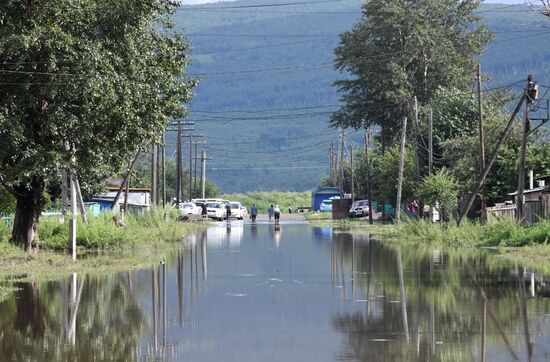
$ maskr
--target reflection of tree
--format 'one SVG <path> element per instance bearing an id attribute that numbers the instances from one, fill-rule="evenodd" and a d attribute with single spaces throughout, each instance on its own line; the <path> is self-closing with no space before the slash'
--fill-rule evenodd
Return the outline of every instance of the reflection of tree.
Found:
<path id="1" fill-rule="evenodd" d="M 334 265 L 332 269 L 340 273 L 353 273 L 356 299 L 367 299 L 364 313 L 336 314 L 332 320 L 334 328 L 345 336 L 345 344 L 341 357 L 347 359 L 373 361 L 468 361 L 481 358 L 482 342 L 486 348 L 511 353 L 505 344 L 507 339 L 517 352 L 530 345 L 529 333 L 542 328 L 535 323 L 550 305 L 548 299 L 529 299 L 525 297 L 523 269 L 519 268 L 515 277 L 514 268 L 509 265 L 496 264 L 483 252 L 470 253 L 434 251 L 430 248 L 388 245 L 369 238 L 360 242 L 339 234 L 333 237 L 332 258 Z M 394 262 L 400 259 L 401 253 L 403 276 L 402 285 L 406 293 L 407 309 L 402 309 L 404 299 L 401 295 L 399 265 Z M 408 314 L 410 339 L 406 339 L 404 311 Z M 486 312 L 493 316 L 484 323 Z M 480 298 L 480 288 L 482 288 L 485 299 Z M 508 354 L 509 358 L 514 359 L 514 354 Z M 530 356 L 532 352 L 528 349 L 526 354 Z"/>
<path id="2" fill-rule="evenodd" d="M 69 291 L 67 280 L 59 282 L 29 283 L 20 283 L 18 291 L 14 293 L 13 297 L 0 304 L 0 332 L 2 339 L 0 346 L 0 355 L 5 361 L 34 360 L 40 361 L 61 360 L 98 361 L 127 360 L 138 359 L 135 353 L 137 343 L 145 323 L 143 314 L 129 290 L 126 278 L 120 275 L 105 277 L 88 277 L 83 280 L 82 293 L 76 318 L 76 343 L 73 347 L 62 338 L 67 319 L 66 314 L 69 307 L 66 296 Z"/>

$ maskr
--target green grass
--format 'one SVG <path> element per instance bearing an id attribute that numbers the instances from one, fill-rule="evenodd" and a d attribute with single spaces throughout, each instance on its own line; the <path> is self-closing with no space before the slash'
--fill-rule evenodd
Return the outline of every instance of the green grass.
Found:
<path id="1" fill-rule="evenodd" d="M 518 247 L 532 245 L 547 245 L 550 240 L 550 221 L 542 221 L 533 225 L 524 225 L 512 220 L 508 220 L 497 222 L 491 222 L 486 225 L 476 222 L 464 221 L 459 228 L 454 222 L 446 223 L 433 223 L 428 220 L 407 220 L 390 231 L 389 236 L 404 239 L 416 242 L 429 243 L 438 243 L 451 246 L 475 246 L 498 247 Z"/>
<path id="2" fill-rule="evenodd" d="M 79 218 L 77 224 L 77 242 L 78 248 L 92 250 L 117 249 L 131 247 L 142 244 L 153 244 L 161 242 L 169 242 L 181 239 L 187 232 L 190 225 L 177 220 L 178 214 L 176 210 L 157 208 L 140 215 L 129 215 L 124 219 L 125 227 L 117 227 L 113 221 L 111 213 L 103 213 L 97 217 L 90 217 L 87 225 Z M 39 225 L 40 247 L 51 250 L 66 250 L 68 237 L 68 222 L 61 224 L 58 218 L 42 219 Z"/>
<path id="3" fill-rule="evenodd" d="M 267 213 L 268 208 L 272 205 L 278 204 L 282 211 L 286 213 L 289 203 L 295 211 L 300 206 L 311 207 L 311 191 L 297 192 L 289 192 L 273 191 L 265 192 L 261 192 L 248 192 L 244 194 L 225 194 L 221 196 L 224 199 L 241 202 L 246 207 L 250 210 L 251 204 L 256 204 L 259 213 Z"/>

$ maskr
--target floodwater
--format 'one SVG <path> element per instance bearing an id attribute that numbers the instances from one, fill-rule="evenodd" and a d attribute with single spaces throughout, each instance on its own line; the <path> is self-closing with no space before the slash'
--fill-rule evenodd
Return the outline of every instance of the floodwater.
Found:
<path id="1" fill-rule="evenodd" d="M 546 276 L 488 255 L 491 251 L 447 252 L 431 248 L 388 245 L 366 235 L 354 235 L 297 223 L 282 224 L 279 231 L 273 225 L 233 222 L 230 230 L 222 223 L 185 239 L 185 248 L 154 268 L 105 276 L 74 275 L 56 282 L 18 283 L 19 289 L 0 304 L 0 360 L 6 361 L 323 361 L 550 361 L 550 287 Z"/>

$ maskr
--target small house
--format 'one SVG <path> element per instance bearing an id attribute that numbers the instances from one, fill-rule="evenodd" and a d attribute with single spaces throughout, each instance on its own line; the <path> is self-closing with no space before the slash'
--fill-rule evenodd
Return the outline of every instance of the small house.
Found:
<path id="1" fill-rule="evenodd" d="M 150 188 L 129 188 L 128 199 L 128 205 L 129 211 L 138 212 L 138 213 L 149 209 L 151 204 Z M 109 187 L 106 191 L 91 198 L 89 201 L 99 203 L 101 210 L 110 210 L 119 188 Z M 120 208 L 124 203 L 124 192 L 122 192 L 118 200 L 118 204 L 114 208 Z"/>

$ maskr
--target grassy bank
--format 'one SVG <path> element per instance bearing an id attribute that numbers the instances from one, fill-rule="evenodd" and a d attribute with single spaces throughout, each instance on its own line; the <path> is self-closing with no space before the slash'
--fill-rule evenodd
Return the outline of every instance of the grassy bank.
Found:
<path id="1" fill-rule="evenodd" d="M 550 240 L 550 221 L 542 221 L 536 224 L 528 226 L 520 224 L 512 220 L 489 223 L 485 225 L 478 223 L 465 221 L 459 228 L 455 223 L 435 223 L 425 220 L 409 220 L 391 229 L 390 236 L 395 236 L 407 239 L 414 242 L 435 243 L 440 243 L 452 246 L 473 246 L 496 247 L 518 247 L 540 245 L 547 245 Z"/>
<path id="2" fill-rule="evenodd" d="M 42 218 L 39 225 L 40 247 L 39 252 L 31 255 L 8 242 L 12 230 L 0 222 L 0 296 L 9 291 L 14 280 L 46 280 L 59 278 L 70 273 L 111 273 L 119 271 L 150 267 L 165 259 L 181 247 L 180 241 L 187 234 L 204 226 L 178 221 L 179 213 L 175 210 L 159 208 L 142 215 L 129 215 L 125 220 L 126 227 L 117 227 L 112 219 L 112 215 L 107 213 L 97 217 L 91 217 L 88 224 L 78 221 L 77 230 L 77 261 L 73 263 L 67 252 L 68 222 L 61 224 L 58 218 Z"/>
<path id="3" fill-rule="evenodd" d="M 311 207 L 311 191 L 297 192 L 291 192 L 271 191 L 267 192 L 261 191 L 263 192 L 250 192 L 243 194 L 225 194 L 220 197 L 228 200 L 240 202 L 249 209 L 255 203 L 260 213 L 267 213 L 267 209 L 272 205 L 278 204 L 282 211 L 286 212 L 288 205 L 291 204 L 294 210 L 301 206 Z"/>

